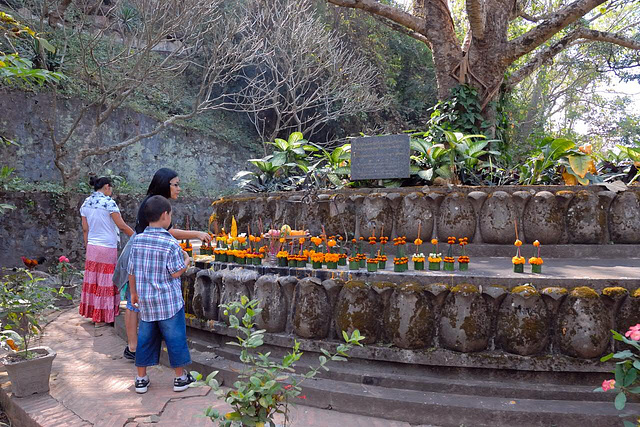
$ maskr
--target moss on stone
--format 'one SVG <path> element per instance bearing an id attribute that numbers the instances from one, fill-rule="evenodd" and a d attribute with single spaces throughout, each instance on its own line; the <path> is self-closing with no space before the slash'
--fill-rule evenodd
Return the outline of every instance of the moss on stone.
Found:
<path id="1" fill-rule="evenodd" d="M 566 288 L 558 287 L 547 287 L 543 289 L 542 288 L 541 294 L 546 295 L 554 294 L 558 294 L 563 295 L 568 293 L 568 291 Z"/>
<path id="2" fill-rule="evenodd" d="M 539 295 L 539 294 L 535 287 L 534 287 L 530 284 L 524 284 L 526 285 L 522 285 L 514 287 L 511 291 L 514 294 L 520 294 L 525 297 L 535 296 Z"/>
<path id="3" fill-rule="evenodd" d="M 577 287 L 572 289 L 569 295 L 572 297 L 581 298 L 599 298 L 598 294 L 595 290 L 591 288 L 586 286 L 581 286 L 583 287 Z"/>
<path id="4" fill-rule="evenodd" d="M 603 289 L 602 294 L 603 295 L 607 296 L 612 298 L 625 295 L 629 293 L 628 292 L 625 288 L 617 286 L 618 287 L 608 287 Z"/>
<path id="5" fill-rule="evenodd" d="M 479 291 L 477 287 L 471 284 L 464 283 L 456 286 L 452 288 L 450 292 L 453 293 L 458 293 L 458 292 L 467 294 L 474 293 L 478 293 Z"/>
<path id="6" fill-rule="evenodd" d="M 349 289 L 365 289 L 369 287 L 364 281 L 352 280 L 348 280 L 344 286 L 344 288 Z"/>

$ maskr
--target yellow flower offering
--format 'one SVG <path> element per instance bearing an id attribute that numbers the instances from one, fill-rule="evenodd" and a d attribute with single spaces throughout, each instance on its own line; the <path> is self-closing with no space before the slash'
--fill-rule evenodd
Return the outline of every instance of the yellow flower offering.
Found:
<path id="1" fill-rule="evenodd" d="M 516 256 L 512 257 L 512 263 L 516 265 L 523 264 L 525 263 L 525 258 L 521 256 Z"/>

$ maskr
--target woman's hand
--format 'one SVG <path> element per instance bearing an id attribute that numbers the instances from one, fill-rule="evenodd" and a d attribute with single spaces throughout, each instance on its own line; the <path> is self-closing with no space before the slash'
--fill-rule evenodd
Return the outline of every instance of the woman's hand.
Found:
<path id="1" fill-rule="evenodd" d="M 197 232 L 197 238 L 202 241 L 208 243 L 212 240 L 211 235 L 207 234 L 209 233 L 201 232 Z"/>

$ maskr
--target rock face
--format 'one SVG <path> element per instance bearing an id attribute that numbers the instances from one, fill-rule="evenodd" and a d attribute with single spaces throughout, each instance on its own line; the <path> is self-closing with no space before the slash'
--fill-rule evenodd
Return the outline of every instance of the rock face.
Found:
<path id="1" fill-rule="evenodd" d="M 438 236 L 441 241 L 446 241 L 448 236 L 454 236 L 457 238 L 467 237 L 472 242 L 475 233 L 476 225 L 476 218 L 473 206 L 465 194 L 458 192 L 453 192 L 446 196 L 442 202 L 439 209 L 437 226 Z"/>
<path id="2" fill-rule="evenodd" d="M 564 214 L 562 206 L 553 193 L 546 191 L 540 191 L 527 204 L 524 212 L 523 221 L 524 230 L 526 241 L 531 243 L 536 239 L 546 245 L 553 244 L 557 244 L 561 242 L 564 229 Z"/>
<path id="3" fill-rule="evenodd" d="M 397 285 L 384 312 L 384 323 L 387 335 L 393 344 L 398 347 L 408 349 L 428 347 L 432 341 L 435 330 L 433 305 L 424 293 L 423 289 L 416 285 Z"/>
<path id="4" fill-rule="evenodd" d="M 489 307 L 476 286 L 465 284 L 453 287 L 447 296 L 441 312 L 440 323 L 440 342 L 442 346 L 448 349 L 463 352 L 473 352 L 483 350 L 487 348 L 490 336 L 491 322 L 489 315 Z"/>
<path id="5" fill-rule="evenodd" d="M 636 243 L 640 242 L 640 208 L 640 192 L 636 191 L 627 191 L 618 194 L 611 204 L 609 214 L 609 231 L 611 240 L 616 243 Z"/>
<path id="6" fill-rule="evenodd" d="M 518 218 L 516 206 L 511 196 L 507 193 L 503 191 L 495 191 L 488 196 L 483 205 L 479 220 L 479 224 L 483 242 L 494 244 L 512 244 L 516 238 L 514 226 Z"/>
<path id="7" fill-rule="evenodd" d="M 220 294 L 222 286 L 222 272 L 207 269 L 201 270 L 197 273 L 194 287 L 193 308 L 196 317 L 209 320 L 218 320 L 218 306 L 220 302 Z"/>
<path id="8" fill-rule="evenodd" d="M 417 228 L 416 224 L 422 223 L 420 239 L 426 241 L 430 240 L 432 233 L 434 221 L 434 214 L 432 210 L 432 204 L 430 200 L 424 197 L 422 193 L 415 192 L 409 194 L 402 199 L 401 212 L 397 219 L 397 232 L 399 235 L 406 236 L 408 241 L 414 241 L 417 237 Z"/>
<path id="9" fill-rule="evenodd" d="M 608 311 L 600 297 L 594 290 L 586 287 L 580 287 L 572 290 L 562 304 L 558 316 L 558 325 L 556 333 L 559 348 L 561 352 L 570 356 L 588 359 L 602 356 L 609 343 L 609 331 L 610 323 Z"/>
<path id="10" fill-rule="evenodd" d="M 584 244 L 596 244 L 604 240 L 604 236 L 606 224 L 606 212 L 600 208 L 600 201 L 598 196 L 590 191 L 582 190 L 577 192 L 569 204 L 566 216 L 567 233 L 569 238 L 569 243 Z"/>
<path id="11" fill-rule="evenodd" d="M 193 310 L 192 304 L 193 298 L 195 291 L 195 284 L 196 276 L 198 269 L 194 267 L 189 267 L 185 272 L 182 277 L 183 289 L 183 295 L 185 302 L 185 314 L 195 314 Z"/>
<path id="12" fill-rule="evenodd" d="M 255 321 L 258 328 L 264 329 L 268 332 L 282 332 L 285 330 L 287 321 L 287 314 L 289 310 L 285 293 L 278 282 L 278 277 L 274 275 L 263 275 L 255 282 L 253 298 L 259 300 L 258 308 L 263 310 L 256 316 Z"/>
<path id="13" fill-rule="evenodd" d="M 498 312 L 496 338 L 497 346 L 510 353 L 526 356 L 540 353 L 547 347 L 549 332 L 549 317 L 547 309 L 539 293 L 529 285 L 524 285 L 513 289 L 511 293 L 504 299 Z"/>
<path id="14" fill-rule="evenodd" d="M 326 292 L 320 280 L 316 278 L 306 278 L 299 281 L 295 287 L 293 321 L 293 326 L 295 334 L 304 338 L 322 339 L 327 337 L 332 316 L 332 309 Z"/>
<path id="15" fill-rule="evenodd" d="M 355 281 L 350 281 L 343 286 L 338 297 L 334 315 L 335 317 L 336 331 L 340 336 L 342 331 L 346 331 L 350 335 L 355 329 L 359 330 L 361 335 L 365 337 L 364 344 L 369 344 L 377 342 L 380 335 L 380 330 L 382 307 L 381 301 L 377 293 L 367 283 Z"/>

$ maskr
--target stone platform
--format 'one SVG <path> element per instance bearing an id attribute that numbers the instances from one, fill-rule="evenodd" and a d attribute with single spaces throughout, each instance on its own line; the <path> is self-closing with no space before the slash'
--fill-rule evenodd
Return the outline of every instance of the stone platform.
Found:
<path id="1" fill-rule="evenodd" d="M 282 356 L 297 340 L 308 358 L 301 365 L 312 364 L 322 348 L 330 350 L 337 346 L 342 332 L 357 329 L 366 337 L 366 347 L 354 349 L 348 364 L 332 366 L 332 371 L 307 386 L 316 403 L 344 411 L 354 411 L 414 423 L 419 421 L 420 413 L 429 412 L 437 425 L 505 425 L 560 426 L 611 425 L 619 420 L 608 395 L 592 393 L 593 388 L 611 376 L 612 363 L 601 363 L 598 358 L 615 348 L 609 329 L 625 330 L 640 320 L 639 260 L 548 259 L 542 275 L 513 273 L 510 258 L 473 258 L 468 272 L 419 271 L 370 273 L 358 271 L 237 265 L 217 262 L 189 270 L 182 280 L 187 303 L 189 334 L 193 348 L 200 352 L 199 364 L 204 371 L 221 370 L 225 380 L 233 380 L 238 368 L 236 349 L 226 344 L 234 335 L 218 305 L 239 299 L 242 294 L 258 300 L 263 312 L 255 319 L 259 328 L 267 330 L 263 351 Z"/>

